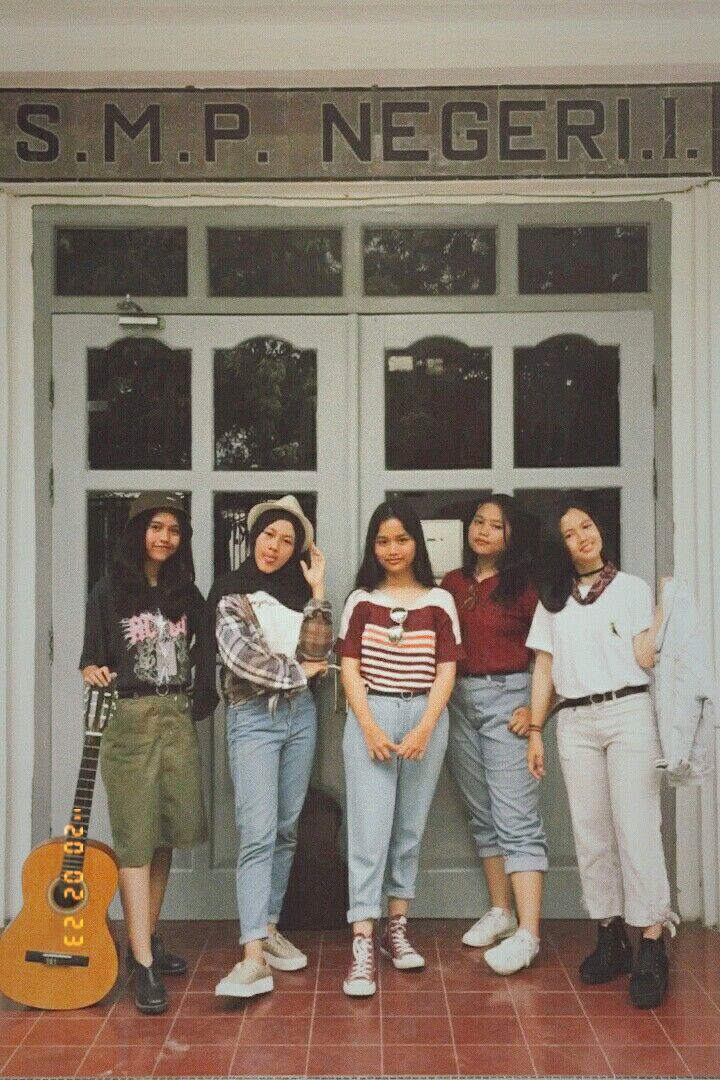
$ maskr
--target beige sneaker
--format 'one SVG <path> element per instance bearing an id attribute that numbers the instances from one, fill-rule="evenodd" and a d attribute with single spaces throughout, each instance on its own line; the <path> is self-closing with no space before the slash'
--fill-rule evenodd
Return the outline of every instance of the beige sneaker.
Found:
<path id="1" fill-rule="evenodd" d="M 278 931 L 277 930 L 262 941 L 263 953 L 266 963 L 272 967 L 284 971 L 292 971 L 301 969 L 306 967 L 308 962 L 307 956 L 303 953 Z"/>
<path id="2" fill-rule="evenodd" d="M 272 972 L 268 965 L 252 958 L 247 958 L 234 966 L 230 973 L 226 976 L 216 985 L 215 992 L 216 996 L 227 996 L 245 998 L 272 991 L 274 986 Z"/>

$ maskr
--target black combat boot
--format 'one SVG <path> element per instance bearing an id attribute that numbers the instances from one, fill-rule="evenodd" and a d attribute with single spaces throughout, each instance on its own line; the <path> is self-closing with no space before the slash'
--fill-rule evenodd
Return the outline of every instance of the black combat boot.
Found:
<path id="1" fill-rule="evenodd" d="M 641 938 L 637 955 L 630 979 L 629 990 L 632 1004 L 638 1008 L 652 1008 L 661 1003 L 667 993 L 669 965 L 662 935 L 659 939 Z"/>
<path id="2" fill-rule="evenodd" d="M 140 1013 L 151 1014 L 157 1014 L 164 1013 L 168 1006 L 167 995 L 161 974 L 157 970 L 154 964 L 147 967 L 133 959 L 133 976 L 134 1004 Z"/>
<path id="3" fill-rule="evenodd" d="M 161 975 L 181 975 L 187 971 L 187 961 L 182 957 L 166 951 L 160 934 L 154 933 L 151 936 L 151 951 L 155 970 Z M 127 962 L 128 970 L 132 973 L 135 961 L 129 944 L 127 950 Z"/>
<path id="4" fill-rule="evenodd" d="M 158 933 L 151 934 L 151 945 L 153 960 L 153 965 L 160 974 L 167 975 L 179 975 L 184 974 L 187 970 L 188 965 L 186 959 L 178 955 L 166 951 L 162 938 Z"/>
<path id="5" fill-rule="evenodd" d="M 579 972 L 581 981 L 586 984 L 591 985 L 606 983 L 621 974 L 629 973 L 632 966 L 632 950 L 621 916 L 616 916 L 607 925 L 599 924 L 597 947 L 580 964 Z"/>

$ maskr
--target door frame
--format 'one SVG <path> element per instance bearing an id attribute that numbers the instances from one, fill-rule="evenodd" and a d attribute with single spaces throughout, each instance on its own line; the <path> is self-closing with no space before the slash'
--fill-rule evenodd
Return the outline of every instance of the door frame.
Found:
<path id="1" fill-rule="evenodd" d="M 234 223 L 325 220 L 331 212 L 350 220 L 344 244 L 359 249 L 360 221 L 422 224 L 498 220 L 501 233 L 508 228 L 508 215 L 534 222 L 648 221 L 653 237 L 650 298 L 595 298 L 601 311 L 644 306 L 655 310 L 657 374 L 660 406 L 656 418 L 658 461 L 657 551 L 668 569 L 676 553 L 692 584 L 697 580 L 697 535 L 704 537 L 709 526 L 704 518 L 688 540 L 687 554 L 673 551 L 672 510 L 683 512 L 695 496 L 696 461 L 684 432 L 693 422 L 693 408 L 709 404 L 696 390 L 692 364 L 670 369 L 671 262 L 673 339 L 682 358 L 695 340 L 695 322 L 712 309 L 707 284 L 710 228 L 720 204 L 720 191 L 673 194 L 673 184 L 661 181 L 557 182 L 551 187 L 555 202 L 547 202 L 548 185 L 538 182 L 519 185 L 473 183 L 459 187 L 442 182 L 424 185 L 422 206 L 413 187 L 375 190 L 369 203 L 363 185 L 319 186 L 273 205 L 271 192 L 263 190 L 267 205 L 258 205 L 258 196 L 241 185 L 227 187 L 224 207 L 200 184 L 177 195 L 145 184 L 108 190 L 112 205 L 97 187 L 74 186 L 72 194 L 53 184 L 37 196 L 28 191 L 0 194 L 7 229 L 0 239 L 0 272 L 8 284 L 0 299 L 0 325 L 5 320 L 8 347 L 0 362 L 8 378 L 7 426 L 14 450 L 8 473 L 0 482 L 8 508 L 7 549 L 7 593 L 10 616 L 6 630 L 4 679 L 8 706 L 8 766 L 13 778 L 12 790 L 5 789 L 7 837 L 7 911 L 20 907 L 19 872 L 29 846 L 47 836 L 51 781 L 46 750 L 50 733 L 48 568 L 46 554 L 50 544 L 48 472 L 50 415 L 49 395 L 50 319 L 54 312 L 78 310 L 112 311 L 114 302 L 55 297 L 53 290 L 53 228 L 60 224 L 171 224 L 198 215 L 191 228 L 191 249 L 205 223 L 219 213 Z M 699 845 L 680 844 L 682 906 L 691 918 L 701 913 Z M 228 301 L 214 302 L 196 292 L 183 300 L 149 300 L 155 310 L 205 313 L 228 309 Z M 699 799 L 691 795 L 682 819 L 684 836 L 698 836 Z M 337 305 L 344 311 L 377 310 L 376 303 L 352 299 L 357 280 Z M 671 398 L 676 401 L 675 438 L 671 441 Z M 577 307 L 578 297 L 559 298 L 564 309 Z M 507 282 L 513 268 L 501 264 L 498 278 Z M 252 301 L 253 311 L 271 308 L 273 303 Z M 35 355 L 34 378 L 28 379 L 28 357 Z M 707 347 L 698 360 L 707 367 L 711 359 Z M 325 207 L 317 208 L 317 193 L 325 193 Z M 503 299 L 502 310 L 513 310 L 513 300 Z M 670 249 L 670 211 L 675 215 Z M 34 746 L 29 744 L 27 732 L 35 730 Z M 468 310 L 468 305 L 454 301 L 454 308 Z M 239 314 L 243 302 L 232 304 Z"/>

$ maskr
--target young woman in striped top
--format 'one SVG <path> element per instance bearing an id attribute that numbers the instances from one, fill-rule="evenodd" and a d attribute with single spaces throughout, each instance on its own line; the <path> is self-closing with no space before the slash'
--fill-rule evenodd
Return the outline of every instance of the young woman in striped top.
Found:
<path id="1" fill-rule="evenodd" d="M 348 708 L 343 744 L 346 783 L 350 905 L 348 920 L 353 926 L 352 961 L 342 989 L 350 996 L 367 996 L 376 992 L 373 924 L 380 916 L 383 891 L 387 895 L 389 916 L 379 947 L 399 970 L 422 968 L 425 961 L 408 940 L 407 912 L 414 893 L 422 835 L 444 757 L 448 735 L 447 703 L 454 684 L 456 661 L 463 656 L 457 612 L 451 594 L 435 586 L 419 518 L 409 503 L 399 498 L 379 505 L 369 523 L 363 560 L 356 578 L 356 588 L 345 605 L 337 647 Z"/>

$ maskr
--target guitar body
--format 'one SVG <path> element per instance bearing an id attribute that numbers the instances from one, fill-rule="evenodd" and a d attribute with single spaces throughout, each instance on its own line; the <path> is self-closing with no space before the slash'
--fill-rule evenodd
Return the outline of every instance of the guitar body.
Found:
<path id="1" fill-rule="evenodd" d="M 111 849 L 100 841 L 86 840 L 81 884 L 69 888 L 60 880 L 66 837 L 58 837 L 39 845 L 26 859 L 22 876 L 23 908 L 0 936 L 0 991 L 13 1001 L 40 1009 L 61 1010 L 81 1008 L 95 1003 L 105 996 L 116 983 L 119 957 L 107 923 L 107 912 L 118 883 L 117 861 Z M 82 896 L 77 903 L 72 896 Z"/>

